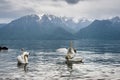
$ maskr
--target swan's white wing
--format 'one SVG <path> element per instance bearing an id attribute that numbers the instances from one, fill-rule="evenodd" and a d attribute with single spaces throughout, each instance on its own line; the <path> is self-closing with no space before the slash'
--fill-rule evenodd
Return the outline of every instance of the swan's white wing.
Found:
<path id="1" fill-rule="evenodd" d="M 66 54 L 68 50 L 65 48 L 60 48 L 56 50 L 57 52 L 64 53 Z"/>
<path id="2" fill-rule="evenodd" d="M 83 62 L 83 59 L 81 58 L 73 58 L 68 60 L 73 63 Z"/>
<path id="3" fill-rule="evenodd" d="M 23 60 L 22 56 L 19 55 L 17 58 L 18 62 L 21 63 L 25 63 L 24 58 Z"/>

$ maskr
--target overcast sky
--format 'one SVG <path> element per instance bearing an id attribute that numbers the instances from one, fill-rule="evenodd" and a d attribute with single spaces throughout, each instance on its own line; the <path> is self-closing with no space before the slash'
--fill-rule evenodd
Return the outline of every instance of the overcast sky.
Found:
<path id="1" fill-rule="evenodd" d="M 0 0 L 0 23 L 6 22 L 10 22 L 10 21 L 25 15 L 34 14 L 36 14 L 41 15 L 45 13 L 46 14 L 50 14 L 58 16 L 63 16 L 72 17 L 81 18 L 96 19 L 103 19 L 112 17 L 116 16 L 120 16 L 120 0 Z"/>

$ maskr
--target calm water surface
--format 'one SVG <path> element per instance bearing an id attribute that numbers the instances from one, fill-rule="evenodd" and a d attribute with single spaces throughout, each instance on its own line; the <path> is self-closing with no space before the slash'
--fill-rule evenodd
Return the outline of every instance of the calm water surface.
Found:
<path id="1" fill-rule="evenodd" d="M 40 40 L 34 41 L 29 41 L 11 40 L 1 40 L 0 43 L 0 45 L 9 47 L 10 49 L 7 51 L 1 51 L 0 54 L 0 80 L 120 80 L 120 41 L 118 40 L 105 40 L 107 41 L 99 40 L 74 40 L 74 46 L 77 50 L 77 52 L 76 57 L 80 57 L 83 58 L 84 62 L 85 63 L 78 64 L 74 64 L 72 63 L 66 64 L 64 59 L 65 53 L 61 53 L 56 51 L 56 49 L 61 48 L 68 48 L 69 46 L 69 40 L 46 40 L 38 41 Z M 16 57 L 21 54 L 20 51 L 21 47 L 27 49 L 25 50 L 30 52 L 29 60 L 29 64 L 27 65 L 17 66 L 17 62 Z"/>

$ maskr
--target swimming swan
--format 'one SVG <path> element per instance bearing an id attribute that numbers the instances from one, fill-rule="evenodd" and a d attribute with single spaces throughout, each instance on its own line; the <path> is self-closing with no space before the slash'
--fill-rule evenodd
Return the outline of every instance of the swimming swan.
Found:
<path id="1" fill-rule="evenodd" d="M 68 49 L 66 57 L 64 58 L 68 59 L 66 60 L 74 58 L 75 54 L 76 54 L 76 50 L 72 47 L 72 43 L 71 41 L 70 46 Z"/>
<path id="2" fill-rule="evenodd" d="M 28 62 L 28 60 L 29 52 L 25 52 L 27 51 L 24 52 L 20 55 L 17 57 L 18 63 L 19 64 L 27 64 Z"/>

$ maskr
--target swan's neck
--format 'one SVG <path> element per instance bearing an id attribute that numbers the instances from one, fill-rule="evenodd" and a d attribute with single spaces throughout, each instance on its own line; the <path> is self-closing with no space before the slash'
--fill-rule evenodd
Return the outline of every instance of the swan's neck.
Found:
<path id="1" fill-rule="evenodd" d="M 24 62 L 27 63 L 28 63 L 28 58 L 25 54 L 24 56 Z"/>
<path id="2" fill-rule="evenodd" d="M 75 53 L 73 47 L 72 49 L 71 47 L 69 52 L 73 54 Z"/>
<path id="3" fill-rule="evenodd" d="M 73 47 L 72 42 L 71 40 L 70 44 L 70 48 L 72 48 Z"/>

